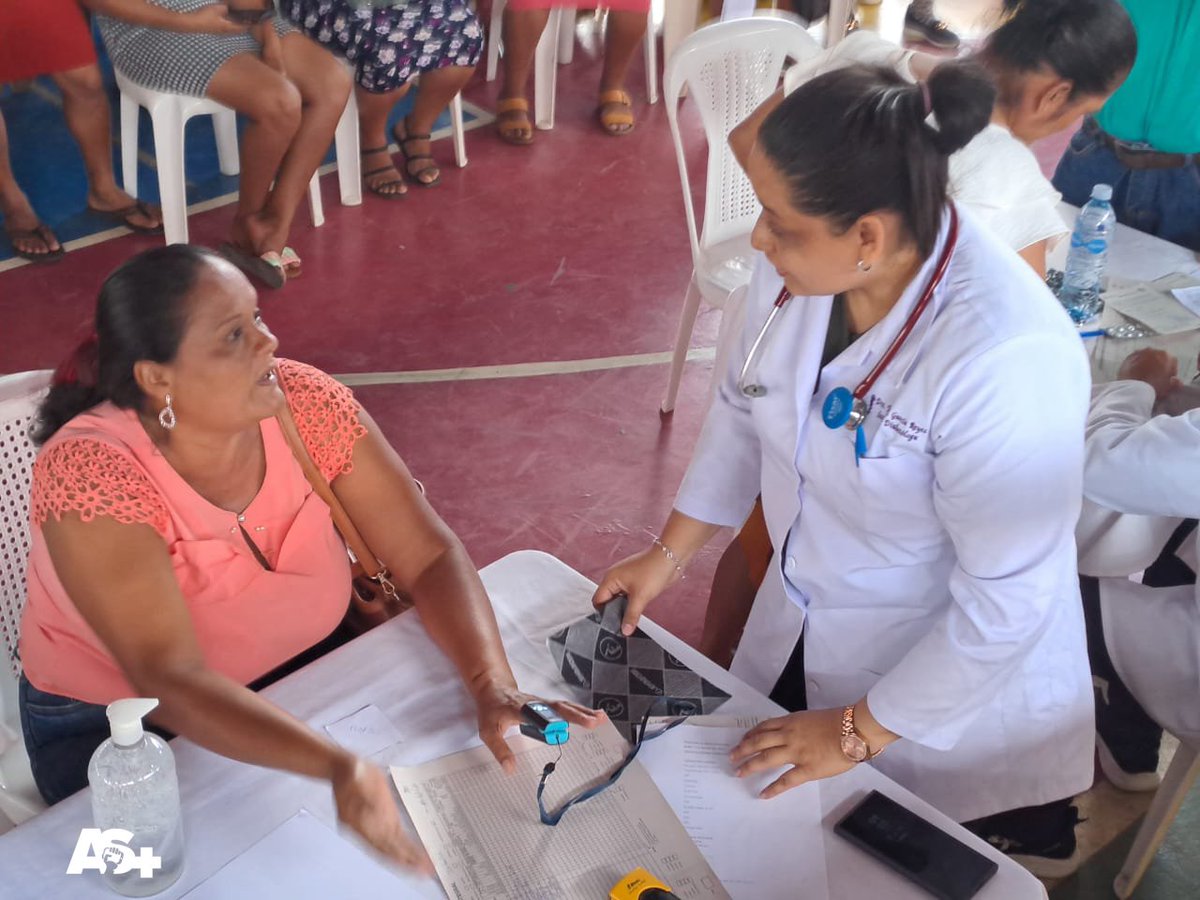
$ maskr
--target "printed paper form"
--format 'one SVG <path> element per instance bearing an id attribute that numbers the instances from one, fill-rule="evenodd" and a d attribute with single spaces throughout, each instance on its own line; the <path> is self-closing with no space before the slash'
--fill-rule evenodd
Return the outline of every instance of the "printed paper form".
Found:
<path id="1" fill-rule="evenodd" d="M 723 900 L 729 896 L 639 762 L 632 763 L 613 787 L 568 811 L 555 828 L 540 823 L 535 792 L 544 765 L 558 758 L 558 750 L 519 735 L 508 741 L 516 756 L 516 773 L 506 776 L 486 748 L 475 748 L 420 766 L 390 770 L 401 797 L 435 866 L 447 894 L 454 900 L 548 900 L 607 897 L 613 885 L 632 869 L 642 865 L 668 884 L 683 900 Z M 626 756 L 628 745 L 610 723 L 593 730 L 574 729 L 544 793 L 547 810 L 555 810 L 563 800 L 604 777 Z"/>
<path id="2" fill-rule="evenodd" d="M 1127 317 L 1147 326 L 1160 335 L 1176 334 L 1200 328 L 1200 318 L 1171 294 L 1172 290 L 1196 285 L 1195 280 L 1185 275 L 1173 274 L 1148 283 L 1124 280 L 1116 277 L 1111 279 L 1109 290 L 1102 295 L 1106 305 Z"/>
<path id="3" fill-rule="evenodd" d="M 735 900 L 762 900 L 768 898 L 801 898 L 805 900 L 829 900 L 819 786 L 815 783 L 804 784 L 768 801 L 757 798 L 756 793 L 780 775 L 780 771 L 747 780 L 734 778 L 728 754 L 745 733 L 746 728 L 687 724 L 678 727 L 645 746 L 638 756 L 727 890 Z"/>

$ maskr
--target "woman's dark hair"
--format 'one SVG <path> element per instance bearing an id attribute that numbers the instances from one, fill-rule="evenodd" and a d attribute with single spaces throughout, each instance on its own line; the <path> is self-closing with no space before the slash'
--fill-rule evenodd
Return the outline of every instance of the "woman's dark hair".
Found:
<path id="1" fill-rule="evenodd" d="M 949 62 L 938 66 L 924 86 L 910 84 L 889 68 L 851 66 L 812 79 L 788 96 L 765 120 L 759 132 L 759 146 L 790 184 L 792 205 L 801 212 L 828 219 L 835 231 L 844 232 L 864 215 L 881 209 L 897 212 L 924 258 L 933 252 L 947 198 L 948 156 L 964 146 L 989 123 L 996 90 L 985 72 L 973 63 Z"/>
<path id="2" fill-rule="evenodd" d="M 207 249 L 190 245 L 171 245 L 140 253 L 116 269 L 102 284 L 96 307 L 94 333 L 85 338 L 56 370 L 51 388 L 40 408 L 32 436 L 35 443 L 42 444 L 70 419 L 106 400 L 123 409 L 141 409 L 145 398 L 134 376 L 134 363 L 144 360 L 167 364 L 175 358 L 187 324 L 187 298 L 205 264 L 218 256 Z"/>
<path id="3" fill-rule="evenodd" d="M 1117 0 L 1023 0 L 1006 6 L 1011 10 L 1003 22 L 989 37 L 977 57 L 995 73 L 1000 89 L 1000 103 L 1005 104 L 1017 100 L 1016 76 L 1048 69 L 1073 84 L 1072 97 L 1106 95 L 1133 66 L 1137 51 L 1137 37 L 1131 18 Z"/>

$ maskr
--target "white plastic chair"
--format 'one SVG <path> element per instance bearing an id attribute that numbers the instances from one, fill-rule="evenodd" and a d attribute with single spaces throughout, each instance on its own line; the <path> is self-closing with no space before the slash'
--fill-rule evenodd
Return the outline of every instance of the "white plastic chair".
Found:
<path id="1" fill-rule="evenodd" d="M 534 124 L 539 129 L 548 130 L 553 128 L 555 115 L 556 78 L 557 65 L 570 63 L 574 54 L 575 32 L 574 4 L 551 7 L 549 19 L 536 48 L 534 62 Z M 650 14 L 644 45 L 647 99 L 652 105 L 658 101 L 658 78 L 657 32 L 653 10 Z M 488 36 L 486 80 L 490 82 L 496 79 L 502 44 L 500 38 L 506 0 L 494 0 Z M 668 7 L 676 0 L 667 0 Z"/>
<path id="2" fill-rule="evenodd" d="M 1200 773 L 1200 755 L 1197 748 L 1181 742 L 1153 799 L 1122 867 L 1114 881 L 1113 888 L 1115 895 L 1123 900 L 1132 896 L 1154 858 L 1175 817 Z"/>
<path id="3" fill-rule="evenodd" d="M 0 813 L 17 825 L 46 808 L 32 778 L 21 732 L 16 683 L 21 671 L 17 653 L 19 620 L 26 600 L 26 573 L 30 547 L 29 506 L 32 467 L 36 451 L 28 435 L 37 407 L 49 383 L 50 371 L 35 371 L 0 377 L 0 647 L 5 655 L 0 661 Z"/>
<path id="4" fill-rule="evenodd" d="M 790 20 L 770 17 L 755 17 L 711 24 L 690 35 L 667 62 L 664 93 L 668 122 L 676 151 L 694 267 L 687 289 L 666 390 L 661 407 L 662 413 L 672 412 L 701 299 L 720 309 L 733 290 L 749 281 L 751 270 L 750 234 L 761 209 L 752 187 L 728 145 L 728 134 L 777 89 L 786 59 L 804 60 L 820 52 L 820 47 L 802 26 Z M 678 120 L 678 99 L 687 87 L 700 112 L 709 149 L 703 225 L 698 231 L 686 161 Z"/>
<path id="5" fill-rule="evenodd" d="M 220 171 L 226 175 L 236 175 L 240 172 L 235 111 L 213 100 L 154 90 L 133 82 L 116 70 L 116 79 L 120 93 L 120 118 L 123 185 L 127 193 L 137 198 L 138 107 L 146 107 L 151 119 L 166 244 L 187 243 L 188 237 L 186 186 L 184 167 L 184 134 L 187 120 L 199 115 L 212 115 L 216 136 Z M 343 205 L 357 205 L 362 202 L 357 109 L 352 96 L 338 123 L 335 138 L 340 193 Z M 324 221 L 318 174 L 314 173 L 309 185 L 310 209 L 314 226 L 320 227 Z"/>

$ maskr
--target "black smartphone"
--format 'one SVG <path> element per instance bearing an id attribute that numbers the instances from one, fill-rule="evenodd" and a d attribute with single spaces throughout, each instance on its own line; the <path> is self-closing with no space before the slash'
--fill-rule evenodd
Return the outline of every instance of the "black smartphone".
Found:
<path id="1" fill-rule="evenodd" d="M 873 791 L 833 827 L 835 832 L 941 900 L 970 900 L 998 870 L 997 863 L 967 846 L 949 834 L 877 791 Z"/>

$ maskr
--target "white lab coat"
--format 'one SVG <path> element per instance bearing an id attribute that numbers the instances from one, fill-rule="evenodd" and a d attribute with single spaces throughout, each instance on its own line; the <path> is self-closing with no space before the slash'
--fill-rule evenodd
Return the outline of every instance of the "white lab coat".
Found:
<path id="1" fill-rule="evenodd" d="M 823 370 L 818 370 L 832 302 L 830 297 L 794 297 L 778 318 L 767 349 L 751 378 L 769 389 L 764 398 L 749 400 L 736 388 L 737 375 L 781 285 L 781 278 L 760 258 L 747 297 L 746 326 L 706 421 L 676 502 L 679 511 L 708 523 L 739 527 L 760 492 L 776 557 L 755 603 L 733 665 L 733 672 L 764 692 L 773 688 L 803 625 L 809 708 L 841 707 L 867 695 L 874 717 L 902 738 L 874 763 L 902 784 L 960 821 L 1070 796 L 1091 785 L 1094 721 L 1073 535 L 1080 504 L 1089 372 L 1081 342 L 1053 297 L 1028 266 L 962 211 L 959 242 L 945 278 L 913 332 L 871 392 L 867 455 L 856 468 L 853 433 L 824 427 L 819 410 L 832 387 L 855 387 L 889 345 L 929 280 L 949 228 L 947 215 L 934 253 L 892 311 Z"/>
<path id="2" fill-rule="evenodd" d="M 1142 382 L 1120 381 L 1095 388 L 1087 429 L 1086 496 L 1091 503 L 1116 512 L 1133 514 L 1134 523 L 1142 523 L 1143 540 L 1126 549 L 1127 555 L 1153 560 L 1181 519 L 1200 516 L 1200 408 L 1175 416 L 1153 416 L 1154 390 Z M 1161 726 L 1189 743 L 1200 743 L 1200 586 L 1150 588 L 1122 577 L 1100 578 L 1100 592 L 1105 641 L 1117 672 L 1138 701 Z M 1195 570 L 1200 552 L 1199 539 L 1186 542 L 1178 555 Z"/>

